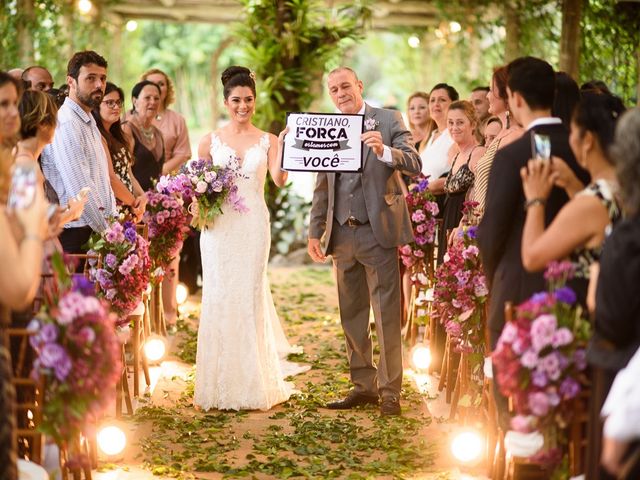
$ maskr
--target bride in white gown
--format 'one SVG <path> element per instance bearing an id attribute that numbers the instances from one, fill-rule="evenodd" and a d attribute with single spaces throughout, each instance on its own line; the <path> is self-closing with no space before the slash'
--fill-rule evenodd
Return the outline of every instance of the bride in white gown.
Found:
<path id="1" fill-rule="evenodd" d="M 267 276 L 267 265 L 270 242 L 269 214 L 264 198 L 264 184 L 268 170 L 276 185 L 284 186 L 288 174 L 279 168 L 282 139 L 260 130 L 251 123 L 255 105 L 255 84 L 249 70 L 243 67 L 229 67 L 222 75 L 225 103 L 230 119 L 229 125 L 203 137 L 198 148 L 199 158 L 211 158 L 216 165 L 239 164 L 243 178 L 238 181 L 238 191 L 249 211 L 241 213 L 223 206 L 223 214 L 216 218 L 212 227 L 202 232 L 200 241 L 202 257 L 203 281 L 201 315 L 198 334 L 194 404 L 202 409 L 265 410 L 288 399 L 293 392 L 293 386 L 284 377 L 308 369 L 285 361 L 286 355 L 299 351 L 288 343 L 275 310 Z"/>

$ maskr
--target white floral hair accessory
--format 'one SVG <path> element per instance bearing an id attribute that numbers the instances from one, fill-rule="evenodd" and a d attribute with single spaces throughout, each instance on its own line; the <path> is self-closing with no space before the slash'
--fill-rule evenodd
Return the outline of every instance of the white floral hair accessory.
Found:
<path id="1" fill-rule="evenodd" d="M 251 79 L 255 82 L 256 81 L 256 77 L 255 72 L 251 71 L 250 71 L 249 75 Z"/>
<path id="2" fill-rule="evenodd" d="M 379 125 L 379 121 L 371 117 L 368 117 L 370 118 L 365 119 L 364 124 L 365 129 L 368 131 L 375 130 Z"/>

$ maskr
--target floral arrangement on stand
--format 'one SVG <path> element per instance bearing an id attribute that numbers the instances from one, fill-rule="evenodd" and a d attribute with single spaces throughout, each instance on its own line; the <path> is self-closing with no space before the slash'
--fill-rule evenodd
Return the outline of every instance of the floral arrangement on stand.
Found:
<path id="1" fill-rule="evenodd" d="M 187 211 L 192 217 L 191 226 L 200 230 L 211 227 L 216 217 L 223 213 L 223 205 L 227 205 L 234 210 L 241 212 L 248 211 L 243 199 L 238 193 L 237 181 L 244 176 L 240 173 L 239 159 L 235 158 L 231 161 L 232 167 L 215 166 L 211 160 L 205 159 L 191 160 L 184 165 L 178 175 L 167 177 L 162 177 L 158 183 L 157 190 L 162 191 L 180 193 L 187 207 Z"/>
<path id="2" fill-rule="evenodd" d="M 109 406 L 115 391 L 115 386 L 122 371 L 121 358 L 121 348 L 115 329 L 115 316 L 111 315 L 105 302 L 96 297 L 94 285 L 82 276 L 70 276 L 61 255 L 56 252 L 51 259 L 55 280 L 45 286 L 43 307 L 27 327 L 32 333 L 30 342 L 37 355 L 31 375 L 37 379 L 45 378 L 45 397 L 41 430 L 55 440 L 58 445 L 72 454 L 68 458 L 67 466 L 71 469 L 86 465 L 89 460 L 74 449 L 88 423 L 99 416 Z"/>
<path id="3" fill-rule="evenodd" d="M 91 277 L 97 284 L 99 288 L 99 295 L 107 299 L 111 305 L 111 310 L 118 316 L 118 325 L 125 325 L 128 315 L 136 308 L 149 284 L 151 272 L 151 263 L 148 243 L 136 230 L 136 226 L 130 221 L 123 222 L 113 221 L 102 234 L 93 233 L 89 241 L 89 253 L 99 254 L 102 259 L 102 265 L 92 262 Z"/>
<path id="4" fill-rule="evenodd" d="M 436 236 L 436 231 L 438 208 L 435 198 L 428 189 L 429 179 L 421 175 L 416 183 L 410 186 L 409 194 L 405 197 L 410 213 L 415 242 L 400 247 L 400 253 L 401 259 L 404 265 L 411 270 L 411 280 L 419 291 L 424 290 L 429 283 L 427 268 L 427 260 L 433 256 L 433 249 Z"/>
<path id="5" fill-rule="evenodd" d="M 179 195 L 165 191 L 160 191 L 160 187 L 156 185 L 157 191 L 150 191 L 146 193 L 148 201 L 146 210 L 143 219 L 148 226 L 149 254 L 151 261 L 151 281 L 158 285 L 162 280 L 167 269 L 175 257 L 179 254 L 185 238 L 189 231 L 190 218 L 184 208 L 184 201 Z"/>
<path id="6" fill-rule="evenodd" d="M 444 325 L 456 351 L 461 352 L 482 354 L 484 345 L 483 306 L 487 299 L 488 291 L 479 256 L 479 251 L 476 239 L 476 226 L 468 226 L 470 222 L 457 232 L 458 237 L 448 249 L 443 262 L 436 270 L 433 300 L 432 318 Z M 473 213 L 476 202 L 464 202 L 463 215 L 468 219 Z"/>
<path id="7" fill-rule="evenodd" d="M 518 433 L 544 432 L 546 446 L 533 455 L 532 460 L 548 465 L 557 465 L 562 457 L 562 430 L 568 423 L 572 409 L 572 401 L 582 390 L 583 373 L 586 367 L 586 344 L 590 336 L 590 325 L 582 316 L 582 309 L 576 305 L 576 294 L 564 284 L 572 276 L 573 268 L 569 262 L 552 262 L 545 273 L 549 288 L 547 292 L 537 293 L 516 308 L 514 319 L 506 324 L 492 356 L 494 365 L 499 365 L 496 377 L 501 394 L 512 398 L 514 414 L 511 420 L 511 428 Z M 550 435 L 554 440 L 548 442 Z"/>

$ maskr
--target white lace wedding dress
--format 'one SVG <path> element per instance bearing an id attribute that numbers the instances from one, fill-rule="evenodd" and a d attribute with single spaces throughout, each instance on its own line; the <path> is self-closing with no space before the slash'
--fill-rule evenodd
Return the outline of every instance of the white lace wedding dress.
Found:
<path id="1" fill-rule="evenodd" d="M 293 384 L 284 381 L 285 377 L 309 369 L 285 360 L 287 355 L 301 350 L 289 345 L 276 312 L 267 277 L 267 265 L 270 242 L 269 212 L 264 200 L 264 184 L 267 172 L 267 154 L 270 139 L 265 133 L 258 143 L 250 147 L 241 161 L 241 172 L 245 177 L 238 181 L 239 193 L 250 211 L 242 213 L 223 207 L 224 213 L 215 219 L 213 227 L 202 232 L 200 241 L 202 258 L 203 281 L 201 315 L 198 334 L 194 404 L 203 409 L 266 410 L 288 399 L 293 392 Z M 211 154 L 215 165 L 224 165 L 236 161 L 236 152 L 212 133 Z"/>

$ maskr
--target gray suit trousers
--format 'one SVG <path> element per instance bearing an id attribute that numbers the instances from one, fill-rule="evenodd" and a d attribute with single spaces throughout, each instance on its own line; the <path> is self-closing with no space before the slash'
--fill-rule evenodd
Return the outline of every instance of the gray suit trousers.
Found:
<path id="1" fill-rule="evenodd" d="M 399 397 L 402 381 L 401 311 L 400 298 L 400 281 L 397 248 L 383 248 L 375 239 L 370 224 L 352 227 L 334 221 L 331 243 L 331 253 L 336 271 L 341 321 L 346 339 L 351 378 L 356 392 L 367 395 L 385 397 L 393 396 Z M 373 309 L 380 348 L 379 364 L 377 370 L 373 360 L 373 352 L 369 320 L 370 304 Z"/>

